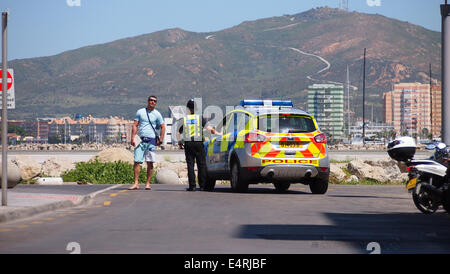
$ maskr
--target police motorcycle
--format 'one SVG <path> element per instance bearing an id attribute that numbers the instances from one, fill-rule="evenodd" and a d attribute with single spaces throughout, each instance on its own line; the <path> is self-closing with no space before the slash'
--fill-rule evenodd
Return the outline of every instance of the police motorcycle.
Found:
<path id="1" fill-rule="evenodd" d="M 406 184 L 406 188 L 411 194 L 415 205 L 423 214 L 433 214 L 441 204 L 448 213 L 449 211 L 450 194 L 449 186 L 448 165 L 450 148 L 443 143 L 434 143 L 427 146 L 427 150 L 435 150 L 434 154 L 428 159 L 414 159 L 416 149 L 416 145 L 414 139 L 410 137 L 401 137 L 390 142 L 387 147 L 389 156 L 393 159 L 398 161 L 405 162 L 408 168 L 408 175 L 409 179 Z"/>

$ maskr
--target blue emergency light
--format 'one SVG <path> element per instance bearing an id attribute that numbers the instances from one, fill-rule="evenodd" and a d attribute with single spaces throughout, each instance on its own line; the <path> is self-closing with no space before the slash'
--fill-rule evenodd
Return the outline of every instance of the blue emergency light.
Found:
<path id="1" fill-rule="evenodd" d="M 241 100 L 240 103 L 240 105 L 244 107 L 252 106 L 275 107 L 293 107 L 293 104 L 291 100 Z"/>

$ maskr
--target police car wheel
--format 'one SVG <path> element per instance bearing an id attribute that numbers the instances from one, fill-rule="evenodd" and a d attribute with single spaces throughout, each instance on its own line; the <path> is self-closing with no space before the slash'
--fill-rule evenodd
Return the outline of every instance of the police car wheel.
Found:
<path id="1" fill-rule="evenodd" d="M 208 178 L 207 177 L 205 188 L 206 191 L 210 191 L 214 190 L 216 182 L 216 179 Z"/>
<path id="2" fill-rule="evenodd" d="M 325 194 L 328 188 L 328 180 L 322 179 L 316 179 L 318 180 L 311 181 L 309 184 L 310 189 L 313 194 Z"/>
<path id="3" fill-rule="evenodd" d="M 231 171 L 231 187 L 234 193 L 235 192 L 247 192 L 248 190 L 248 183 L 247 183 L 243 181 L 239 171 L 240 168 L 238 163 L 237 162 L 233 162 L 232 164 Z"/>

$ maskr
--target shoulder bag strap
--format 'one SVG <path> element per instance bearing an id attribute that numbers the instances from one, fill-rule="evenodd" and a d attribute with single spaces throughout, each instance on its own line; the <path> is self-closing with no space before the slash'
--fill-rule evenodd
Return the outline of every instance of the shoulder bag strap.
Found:
<path id="1" fill-rule="evenodd" d="M 145 109 L 147 116 L 149 124 L 150 124 L 153 129 L 155 133 L 155 137 L 158 138 L 159 138 L 157 131 L 156 131 L 151 122 L 149 116 L 148 111 L 149 110 Z"/>

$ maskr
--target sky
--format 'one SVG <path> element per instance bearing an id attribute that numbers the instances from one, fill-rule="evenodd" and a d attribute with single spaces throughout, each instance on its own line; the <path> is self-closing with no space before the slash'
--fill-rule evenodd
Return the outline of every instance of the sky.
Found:
<path id="1" fill-rule="evenodd" d="M 249 21 L 263 18 L 301 13 L 310 9 L 325 6 L 336 8 L 340 6 L 341 0 L 183 0 L 0 0 L 0 11 L 5 12 L 9 10 L 8 33 L 8 60 L 55 55 L 65 51 L 91 45 L 105 43 L 120 39 L 172 28 L 180 28 L 188 31 L 199 32 L 214 32 L 235 26 L 245 21 Z M 440 4 L 444 4 L 444 0 L 348 0 L 350 11 L 354 11 L 373 14 L 378 14 L 419 25 L 431 30 L 440 32 L 441 26 Z"/>

